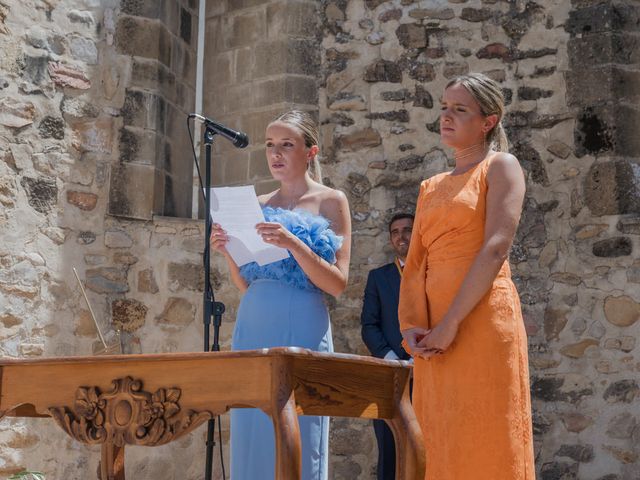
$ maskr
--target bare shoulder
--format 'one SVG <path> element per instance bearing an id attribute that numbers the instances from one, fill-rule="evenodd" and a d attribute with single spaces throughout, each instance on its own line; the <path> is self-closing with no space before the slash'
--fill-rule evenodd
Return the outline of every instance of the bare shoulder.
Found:
<path id="1" fill-rule="evenodd" d="M 512 154 L 505 152 L 497 152 L 491 157 L 487 172 L 488 181 L 494 180 L 498 180 L 510 178 L 523 177 L 523 172 L 520 164 L 517 158 Z"/>
<path id="2" fill-rule="evenodd" d="M 319 193 L 320 198 L 319 213 L 328 219 L 333 223 L 344 224 L 350 216 L 348 201 L 346 195 L 342 191 L 325 186 L 323 186 Z"/>
<path id="3" fill-rule="evenodd" d="M 274 190 L 274 191 L 261 195 L 258 196 L 258 200 L 261 206 L 262 205 L 263 206 L 267 204 L 271 199 L 278 191 L 279 190 Z"/>

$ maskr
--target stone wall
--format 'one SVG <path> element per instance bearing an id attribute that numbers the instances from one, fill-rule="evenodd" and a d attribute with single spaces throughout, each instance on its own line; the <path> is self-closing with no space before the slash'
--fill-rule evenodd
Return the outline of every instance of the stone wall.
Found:
<path id="1" fill-rule="evenodd" d="M 354 241 L 350 286 L 332 314 L 339 350 L 365 353 L 358 339 L 358 312 L 366 271 L 388 260 L 384 224 L 394 212 L 412 207 L 420 180 L 451 167 L 451 152 L 438 145 L 438 100 L 447 81 L 460 73 L 482 71 L 501 83 L 509 105 L 505 121 L 512 148 L 526 171 L 528 189 L 523 217 L 510 259 L 522 301 L 530 347 L 537 470 L 540 479 L 636 479 L 639 469 L 638 348 L 640 305 L 637 251 L 639 247 L 640 151 L 637 134 L 632 133 L 638 114 L 638 2 L 561 2 L 325 0 L 323 4 L 323 85 L 319 98 L 324 137 L 325 173 L 329 180 L 348 194 L 353 214 Z M 366 443 L 353 447 L 361 425 L 351 426 L 334 447 L 335 478 L 368 478 L 373 450 L 365 459 Z"/>
<path id="2" fill-rule="evenodd" d="M 526 170 L 528 189 L 524 214 L 511 257 L 529 335 L 537 467 L 540 479 L 635 480 L 640 469 L 638 355 L 640 206 L 638 125 L 638 3 L 633 1 L 511 2 L 496 0 L 208 0 L 206 13 L 205 114 L 250 135 L 252 143 L 247 150 L 234 150 L 223 138 L 216 141 L 213 177 L 218 184 L 255 183 L 261 192 L 272 188 L 262 148 L 264 127 L 274 115 L 295 105 L 316 112 L 321 123 L 324 182 L 346 191 L 352 208 L 354 238 L 349 287 L 339 300 L 330 300 L 336 351 L 366 354 L 358 332 L 362 293 L 368 271 L 390 260 L 385 223 L 394 212 L 413 208 L 420 180 L 451 167 L 451 152 L 438 145 L 438 99 L 447 80 L 462 72 L 483 71 L 501 83 L 509 103 L 506 123 L 513 150 Z M 80 0 L 0 2 L 0 312 L 0 355 L 24 357 L 91 354 L 99 349 L 92 323 L 71 269 L 77 267 L 103 329 L 111 341 L 120 328 L 125 352 L 201 351 L 202 224 L 191 217 L 191 162 L 183 115 L 193 109 L 198 2 L 194 0 Z M 3 420 L 0 424 L 0 477 L 25 467 L 45 471 L 49 478 L 94 478 L 100 451 L 79 446 L 46 420 Z M 127 473 L 136 478 L 202 478 L 204 428 L 161 449 L 128 448 Z M 330 479 L 374 479 L 375 442 L 368 422 L 332 419 Z M 225 266 L 215 257 L 213 276 L 216 296 L 228 306 L 223 318 L 222 349 L 228 348 L 239 296 L 224 279 Z M 225 444 L 229 421 L 223 417 Z"/>
<path id="3" fill-rule="evenodd" d="M 76 267 L 108 342 L 116 341 L 119 328 L 125 353 L 202 350 L 201 311 L 203 225 L 190 219 L 192 161 L 184 114 L 194 109 L 197 2 L 187 0 L 143 1 L 94 0 L 28 1 L 0 3 L 0 221 L 0 355 L 18 357 L 89 355 L 101 350 L 93 323 L 72 271 Z M 100 456 L 98 448 L 86 448 L 68 438 L 49 420 L 3 420 L 0 424 L 0 474 L 2 478 L 25 468 L 44 471 L 49 479 L 95 478 Z M 127 475 L 133 478 L 201 478 L 204 467 L 204 428 L 184 439 L 159 449 L 131 448 L 127 450 Z M 222 337 L 230 336 L 226 326 Z"/>

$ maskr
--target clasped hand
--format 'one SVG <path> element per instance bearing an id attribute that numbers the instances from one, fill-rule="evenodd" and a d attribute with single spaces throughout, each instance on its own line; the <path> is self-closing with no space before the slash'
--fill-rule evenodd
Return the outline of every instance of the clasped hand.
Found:
<path id="1" fill-rule="evenodd" d="M 451 320 L 445 319 L 432 329 L 426 329 L 418 327 L 413 328 L 402 331 L 402 334 L 410 349 L 413 356 L 418 356 L 422 358 L 428 358 L 445 353 L 456 337 L 458 326 Z"/>
<path id="2" fill-rule="evenodd" d="M 265 243 L 288 249 L 290 249 L 295 245 L 297 238 L 283 226 L 279 223 L 275 222 L 261 222 L 256 225 L 257 232 L 262 238 Z M 221 253 L 226 253 L 226 245 L 229 240 L 227 233 L 219 224 L 213 222 L 211 231 L 210 244 L 212 249 Z"/>

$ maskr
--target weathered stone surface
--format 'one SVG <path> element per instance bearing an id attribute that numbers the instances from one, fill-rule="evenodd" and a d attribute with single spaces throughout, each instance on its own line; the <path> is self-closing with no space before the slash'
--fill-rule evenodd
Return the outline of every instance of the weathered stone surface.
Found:
<path id="1" fill-rule="evenodd" d="M 571 445 L 563 444 L 558 450 L 555 454 L 556 457 L 566 457 L 570 458 L 575 461 L 583 463 L 586 462 L 591 462 L 595 457 L 593 445 L 581 445 L 577 444 Z"/>
<path id="2" fill-rule="evenodd" d="M 96 235 L 94 232 L 88 231 L 82 231 L 77 233 L 77 243 L 84 245 L 88 245 L 96 241 Z"/>
<path id="3" fill-rule="evenodd" d="M 544 314 L 544 329 L 546 340 L 549 341 L 555 339 L 557 340 L 560 333 L 562 332 L 566 325 L 568 320 L 567 316 L 571 310 L 564 308 L 557 308 L 547 307 Z"/>
<path id="4" fill-rule="evenodd" d="M 402 16 L 402 10 L 397 8 L 395 9 L 390 9 L 383 12 L 378 16 L 378 20 L 382 23 L 385 23 L 391 21 L 395 21 L 399 20 Z"/>
<path id="5" fill-rule="evenodd" d="M 192 303 L 183 298 L 171 297 L 166 302 L 163 312 L 155 318 L 156 323 L 160 325 L 162 329 L 173 330 L 180 330 L 194 321 L 195 307 Z"/>
<path id="6" fill-rule="evenodd" d="M 584 430 L 593 424 L 593 419 L 581 413 L 572 412 L 570 413 L 566 413 L 561 416 L 562 420 L 566 429 L 570 432 L 574 433 L 578 433 Z"/>
<path id="7" fill-rule="evenodd" d="M 492 18 L 495 12 L 487 8 L 476 9 L 474 8 L 463 8 L 460 15 L 461 19 L 471 22 L 480 22 L 488 20 Z"/>
<path id="8" fill-rule="evenodd" d="M 401 45 L 405 48 L 424 48 L 428 46 L 428 41 L 425 27 L 419 24 L 408 23 L 410 24 L 403 24 L 398 27 L 396 31 L 396 35 Z"/>
<path id="9" fill-rule="evenodd" d="M 204 277 L 202 273 L 202 267 L 200 264 L 186 263 L 179 263 L 171 262 L 168 267 L 168 271 L 169 289 L 174 292 L 186 289 L 196 291 L 201 291 L 204 287 Z"/>
<path id="10" fill-rule="evenodd" d="M 133 332 L 144 326 L 148 309 L 144 304 L 137 300 L 133 299 L 119 299 L 112 302 L 112 322 L 115 328 L 129 333 Z"/>
<path id="11" fill-rule="evenodd" d="M 68 191 L 66 193 L 67 202 L 77 207 L 82 210 L 89 211 L 93 210 L 96 206 L 99 197 L 95 194 L 90 192 Z"/>
<path id="12" fill-rule="evenodd" d="M 532 397 L 538 399 L 545 401 L 556 401 L 574 403 L 584 397 L 588 397 L 593 395 L 593 387 L 589 385 L 572 384 L 571 380 L 565 385 L 567 379 L 562 376 L 551 376 L 541 377 L 533 376 L 531 380 L 531 389 Z"/>
<path id="13" fill-rule="evenodd" d="M 506 62 L 511 61 L 514 54 L 509 47 L 501 43 L 493 43 L 487 45 L 476 52 L 476 57 L 480 59 L 500 59 Z"/>
<path id="14" fill-rule="evenodd" d="M 593 254 L 598 257 L 618 257 L 631 255 L 633 247 L 633 245 L 630 239 L 626 237 L 615 237 L 595 242 L 592 248 Z"/>
<path id="15" fill-rule="evenodd" d="M 413 18 L 420 19 L 428 18 L 440 20 L 449 20 L 455 17 L 454 9 L 448 8 L 416 8 L 409 11 L 409 16 Z"/>
<path id="16" fill-rule="evenodd" d="M 138 291 L 145 293 L 151 293 L 153 294 L 158 293 L 159 289 L 156 282 L 153 268 L 149 268 L 144 270 L 143 270 L 138 273 Z"/>
<path id="17" fill-rule="evenodd" d="M 636 216 L 631 217 L 621 217 L 616 226 L 617 230 L 623 233 L 628 234 L 640 235 L 640 217 Z"/>
<path id="18" fill-rule="evenodd" d="M 560 349 L 560 353 L 568 357 L 577 359 L 583 357 L 587 348 L 599 345 L 599 341 L 594 339 L 585 339 L 577 343 L 571 344 L 565 346 Z"/>
<path id="19" fill-rule="evenodd" d="M 605 391 L 603 397 L 608 403 L 632 403 L 640 393 L 640 389 L 637 382 L 634 380 L 619 380 L 610 384 Z"/>
<path id="20" fill-rule="evenodd" d="M 602 215 L 623 214 L 640 212 L 640 189 L 637 184 L 637 176 L 636 171 L 630 163 L 622 160 L 611 161 L 593 164 L 584 180 L 584 201 L 594 216 Z"/>
<path id="21" fill-rule="evenodd" d="M 364 80 L 368 82 L 383 82 L 400 83 L 402 80 L 402 71 L 399 65 L 393 62 L 384 60 L 378 60 L 367 68 L 364 74 Z"/>
<path id="22" fill-rule="evenodd" d="M 56 85 L 63 87 L 68 87 L 76 89 L 85 90 L 91 88 L 91 82 L 84 72 L 62 64 L 54 62 L 50 62 L 48 66 L 48 71 L 51 78 Z"/>
<path id="23" fill-rule="evenodd" d="M 634 415 L 628 412 L 623 412 L 613 417 L 609 422 L 606 432 L 609 437 L 620 439 L 627 439 L 631 437 L 638 423 Z"/>
<path id="24" fill-rule="evenodd" d="M 111 153 L 113 146 L 113 119 L 105 117 L 93 120 L 89 120 L 76 123 L 73 127 L 73 147 L 82 152 Z"/>
<path id="25" fill-rule="evenodd" d="M 379 133 L 373 129 L 370 128 L 358 131 L 339 138 L 338 141 L 339 148 L 355 151 L 360 149 L 374 147 L 380 145 L 382 140 Z"/>
<path id="26" fill-rule="evenodd" d="M 639 456 L 636 452 L 622 448 L 617 446 L 605 445 L 604 449 L 609 451 L 614 457 L 624 464 L 634 463 L 638 460 Z"/>
<path id="27" fill-rule="evenodd" d="M 632 325 L 640 319 L 640 304 L 638 303 L 628 296 L 623 295 L 621 296 L 609 296 L 605 299 L 604 308 L 605 317 L 610 323 L 619 327 L 627 327 Z"/>
<path id="28" fill-rule="evenodd" d="M 401 122 L 405 123 L 410 121 L 409 112 L 404 109 L 400 109 L 402 110 L 383 112 L 373 112 L 366 115 L 366 118 L 373 119 L 383 119 L 388 121 Z"/>
<path id="29" fill-rule="evenodd" d="M 87 269 L 85 273 L 86 281 L 86 288 L 97 293 L 105 293 L 109 294 L 114 293 L 125 293 L 129 291 L 126 269 L 114 267 L 98 267 L 100 268 Z"/>
<path id="30" fill-rule="evenodd" d="M 519 100 L 537 100 L 541 98 L 547 98 L 553 96 L 553 91 L 534 87 L 519 87 L 517 92 Z"/>
<path id="31" fill-rule="evenodd" d="M 45 116 L 39 125 L 38 129 L 42 138 L 53 138 L 59 140 L 64 139 L 64 126 L 65 128 L 64 119 L 50 116 Z"/>
<path id="32" fill-rule="evenodd" d="M 579 463 L 555 462 L 542 464 L 541 473 L 541 480 L 578 480 Z"/>
<path id="33" fill-rule="evenodd" d="M 35 115 L 35 108 L 32 102 L 21 102 L 7 97 L 0 99 L 0 124 L 12 128 L 21 128 L 31 124 L 33 122 Z"/>
<path id="34" fill-rule="evenodd" d="M 21 180 L 21 184 L 27 194 L 29 205 L 40 213 L 45 214 L 49 212 L 57 202 L 57 195 L 58 191 L 55 180 L 46 178 L 33 178 L 25 176 Z"/>
<path id="35" fill-rule="evenodd" d="M 133 244 L 133 240 L 130 235 L 126 232 L 122 230 L 106 230 L 104 238 L 105 246 L 109 248 L 130 248 Z"/>

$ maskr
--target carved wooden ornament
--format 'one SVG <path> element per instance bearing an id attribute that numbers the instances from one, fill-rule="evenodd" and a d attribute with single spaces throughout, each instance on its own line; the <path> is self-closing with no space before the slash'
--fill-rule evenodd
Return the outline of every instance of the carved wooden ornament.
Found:
<path id="1" fill-rule="evenodd" d="M 49 412 L 61 428 L 78 441 L 89 444 L 110 443 L 119 447 L 126 445 L 140 445 L 153 446 L 168 443 L 191 431 L 212 417 L 210 412 L 182 411 L 178 402 L 182 391 L 177 388 L 160 388 L 153 394 L 142 390 L 142 381 L 128 377 L 112 380 L 112 391 L 103 393 L 96 387 L 81 387 L 77 389 L 73 411 L 67 407 L 49 407 Z"/>

